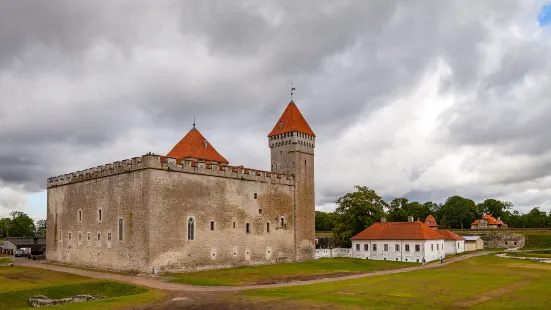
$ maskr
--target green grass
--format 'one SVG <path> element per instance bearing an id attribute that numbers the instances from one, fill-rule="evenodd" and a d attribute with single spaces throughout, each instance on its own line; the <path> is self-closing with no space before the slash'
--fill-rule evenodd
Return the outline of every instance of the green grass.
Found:
<path id="1" fill-rule="evenodd" d="M 14 261 L 10 258 L 9 258 L 3 257 L 5 258 L 0 258 L 0 264 L 6 264 L 11 263 Z"/>
<path id="2" fill-rule="evenodd" d="M 238 294 L 235 298 L 257 304 L 261 301 L 271 304 L 292 299 L 307 305 L 321 305 L 337 307 L 350 307 L 376 309 L 438 309 L 461 308 L 461 303 L 483 297 L 492 290 L 504 290 L 504 295 L 470 305 L 486 309 L 499 309 L 504 307 L 512 309 L 525 309 L 527 300 L 530 308 L 545 309 L 549 302 L 548 288 L 551 283 L 551 265 L 542 263 L 504 259 L 491 254 L 456 262 L 439 268 L 423 269 L 413 272 L 369 277 L 353 280 L 340 281 L 310 285 L 247 291 Z M 519 282 L 527 284 L 507 292 L 507 287 Z"/>
<path id="3" fill-rule="evenodd" d="M 167 294 L 163 292 L 123 283 L 101 280 L 70 274 L 35 268 L 19 267 L 0 267 L 0 304 L 2 309 L 13 309 L 25 307 L 29 307 L 28 297 L 38 295 L 44 295 L 51 299 L 64 298 L 80 294 L 99 295 L 108 297 L 106 299 L 71 305 L 63 305 L 64 309 L 73 307 L 94 309 L 124 307 L 137 304 L 158 301 L 166 298 Z"/>
<path id="4" fill-rule="evenodd" d="M 524 252 L 519 252 L 507 253 L 507 256 L 516 257 L 526 257 L 545 258 L 550 258 L 551 260 L 551 250 L 546 250 L 548 251 L 544 251 Z"/>
<path id="5" fill-rule="evenodd" d="M 354 273 L 363 273 L 384 270 L 401 268 L 414 266 L 416 264 L 400 262 L 367 260 L 348 258 L 335 258 L 331 259 L 322 259 L 305 262 L 279 264 L 260 266 L 251 266 L 236 268 L 164 275 L 171 278 L 168 281 L 193 285 L 214 286 L 230 286 L 281 282 L 285 282 L 293 280 L 302 280 L 323 275 Z"/>
<path id="6" fill-rule="evenodd" d="M 109 270 L 99 269 L 84 267 L 77 266 L 66 264 L 59 263 L 55 263 L 51 262 L 52 263 L 47 263 L 45 264 L 69 268 L 78 269 L 80 270 L 97 272 L 115 274 L 133 276 L 138 274 L 140 272 L 134 271 L 136 272 L 122 272 Z"/>
<path id="7" fill-rule="evenodd" d="M 524 235 L 525 239 L 525 244 L 523 248 L 521 249 L 551 249 L 551 232 L 523 232 L 522 234 Z"/>

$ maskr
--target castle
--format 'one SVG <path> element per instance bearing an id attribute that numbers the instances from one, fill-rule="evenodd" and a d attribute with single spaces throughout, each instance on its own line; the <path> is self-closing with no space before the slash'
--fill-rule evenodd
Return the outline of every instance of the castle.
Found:
<path id="1" fill-rule="evenodd" d="M 231 165 L 194 126 L 165 157 L 149 153 L 142 156 L 47 179 L 47 235 L 46 260 L 81 266 L 121 271 L 135 271 L 145 273 L 188 271 L 314 259 L 315 244 L 314 215 L 315 211 L 314 168 L 315 134 L 292 100 L 268 136 L 268 144 L 271 150 L 271 172 Z"/>

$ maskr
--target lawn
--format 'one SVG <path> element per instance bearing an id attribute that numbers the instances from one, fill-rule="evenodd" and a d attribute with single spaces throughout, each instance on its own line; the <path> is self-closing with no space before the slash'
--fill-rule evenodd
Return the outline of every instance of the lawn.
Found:
<path id="1" fill-rule="evenodd" d="M 11 257 L 0 257 L 0 264 L 5 264 L 12 263 L 13 261 Z"/>
<path id="2" fill-rule="evenodd" d="M 123 283 L 94 279 L 71 274 L 52 271 L 42 269 L 22 267 L 0 267 L 0 303 L 2 309 L 15 309 L 29 307 L 28 297 L 38 295 L 43 295 L 53 299 L 70 297 L 79 294 L 99 295 L 106 296 L 106 299 L 71 305 L 64 305 L 63 309 L 76 307 L 80 309 L 87 308 L 94 309 L 113 308 L 141 303 L 159 301 L 165 298 L 165 293 L 158 291 Z"/>
<path id="3" fill-rule="evenodd" d="M 164 275 L 172 282 L 194 285 L 215 286 L 229 286 L 286 282 L 296 280 L 303 280 L 324 277 L 358 273 L 362 273 L 416 266 L 410 263 L 387 261 L 380 261 L 346 258 L 334 258 L 332 259 L 322 259 L 305 262 L 279 264 L 260 266 L 251 266 L 236 268 Z"/>
<path id="4" fill-rule="evenodd" d="M 551 260 L 551 250 L 547 250 L 545 251 L 523 252 L 518 252 L 508 253 L 507 256 L 516 257 L 526 257 L 545 258 L 550 258 Z"/>
<path id="5" fill-rule="evenodd" d="M 524 235 L 525 239 L 525 244 L 523 248 L 521 249 L 551 249 L 551 232 L 523 232 L 522 234 Z"/>
<path id="6" fill-rule="evenodd" d="M 264 304 L 270 305 L 292 301 L 307 308 L 321 306 L 329 308 L 340 308 L 344 307 L 378 309 L 442 309 L 472 307 L 483 309 L 547 309 L 551 298 L 548 290 L 551 285 L 551 265 L 537 262 L 512 260 L 488 255 L 468 259 L 437 268 L 426 269 L 405 273 L 368 277 L 359 279 L 271 289 L 253 290 L 235 294 L 224 302 L 254 303 L 260 307 Z"/>

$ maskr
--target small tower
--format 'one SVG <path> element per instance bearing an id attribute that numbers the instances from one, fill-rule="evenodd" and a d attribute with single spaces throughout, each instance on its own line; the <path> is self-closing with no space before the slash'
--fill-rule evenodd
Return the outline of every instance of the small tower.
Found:
<path id="1" fill-rule="evenodd" d="M 293 176 L 295 181 L 294 229 L 295 235 L 295 249 L 296 261 L 314 259 L 315 241 L 315 226 L 314 222 L 315 212 L 314 169 L 314 161 L 315 135 L 294 102 L 291 101 L 268 136 L 271 150 L 271 172 Z"/>
<path id="2" fill-rule="evenodd" d="M 432 215 L 428 215 L 425 220 L 425 224 L 429 226 L 431 228 L 435 230 L 438 230 L 438 225 L 435 219 Z"/>

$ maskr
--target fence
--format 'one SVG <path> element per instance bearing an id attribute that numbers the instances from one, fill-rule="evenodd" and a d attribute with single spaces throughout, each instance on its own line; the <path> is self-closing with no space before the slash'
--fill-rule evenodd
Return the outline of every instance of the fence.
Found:
<path id="1" fill-rule="evenodd" d="M 315 251 L 316 259 L 323 258 L 347 257 L 352 257 L 352 249 L 348 248 L 334 248 L 332 249 L 316 249 Z"/>

